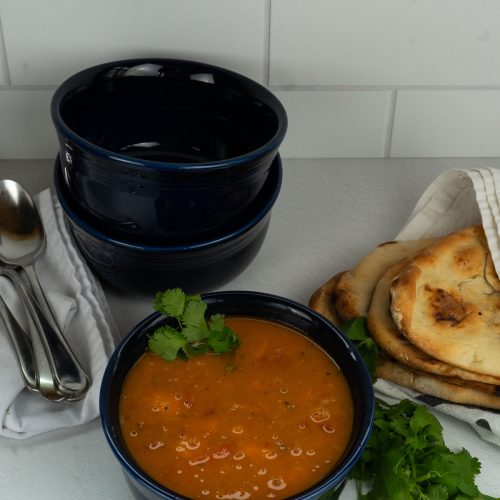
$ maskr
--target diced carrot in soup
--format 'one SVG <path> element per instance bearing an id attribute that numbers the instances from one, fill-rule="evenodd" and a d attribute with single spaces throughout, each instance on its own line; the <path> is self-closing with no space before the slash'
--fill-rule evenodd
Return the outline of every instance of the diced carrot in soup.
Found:
<path id="1" fill-rule="evenodd" d="M 125 381 L 120 400 L 120 420 L 122 433 L 131 454 L 142 469 L 156 481 L 174 491 L 191 498 L 237 499 L 286 498 L 310 487 L 329 472 L 345 451 L 352 430 L 353 414 L 352 397 L 345 377 L 329 356 L 304 336 L 280 324 L 252 318 L 228 318 L 224 321 L 239 335 L 240 345 L 234 352 L 219 355 L 209 354 L 185 360 L 168 362 L 149 352 L 145 353 L 134 366 Z"/>

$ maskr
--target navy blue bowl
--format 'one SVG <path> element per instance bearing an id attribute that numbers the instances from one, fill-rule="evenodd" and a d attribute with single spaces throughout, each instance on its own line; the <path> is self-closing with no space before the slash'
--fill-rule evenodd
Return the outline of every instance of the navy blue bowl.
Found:
<path id="1" fill-rule="evenodd" d="M 156 246 L 145 244 L 140 244 L 124 239 L 112 229 L 94 224 L 69 193 L 63 178 L 64 174 L 57 158 L 54 170 L 54 184 L 57 196 L 65 214 L 74 239 L 81 253 L 94 272 L 109 284 L 117 288 L 140 295 L 150 295 L 156 291 L 174 287 L 181 287 L 188 292 L 210 291 L 232 280 L 248 266 L 257 254 L 263 244 L 271 218 L 271 210 L 278 196 L 282 182 L 282 166 L 279 154 L 274 160 L 269 176 L 259 197 L 259 205 L 253 213 L 239 219 L 238 225 L 212 239 L 203 240 L 190 244 L 180 244 L 168 246 Z"/>
<path id="2" fill-rule="evenodd" d="M 106 63 L 83 70 L 63 82 L 54 94 L 51 105 L 51 115 L 59 138 L 61 159 L 66 187 L 78 205 L 96 219 L 111 226 L 124 237 L 135 241 L 168 244 L 172 241 L 195 241 L 224 230 L 239 217 L 255 209 L 256 198 L 262 190 L 287 128 L 286 112 L 280 102 L 267 88 L 244 76 L 222 68 L 198 62 L 172 59 L 135 59 Z"/>
<path id="3" fill-rule="evenodd" d="M 230 316 L 250 316 L 279 322 L 289 326 L 303 333 L 325 350 L 335 361 L 347 379 L 353 397 L 354 407 L 354 422 L 352 435 L 345 453 L 327 476 L 316 483 L 312 488 L 290 498 L 297 500 L 312 500 L 322 498 L 328 491 L 332 500 L 343 488 L 348 474 L 359 459 L 366 445 L 373 426 L 374 402 L 373 386 L 364 362 L 352 344 L 340 330 L 311 309 L 288 299 L 263 293 L 235 291 L 210 293 L 203 296 L 208 305 L 207 314 L 221 313 Z M 100 392 L 100 415 L 103 429 L 109 445 L 122 467 L 128 481 L 135 491 L 138 498 L 178 500 L 186 498 L 162 486 L 147 476 L 137 465 L 129 453 L 120 432 L 118 412 L 118 405 L 122 384 L 129 370 L 146 349 L 147 336 L 157 327 L 165 321 L 165 317 L 156 312 L 138 324 L 123 340 L 110 358 L 102 380 Z"/>

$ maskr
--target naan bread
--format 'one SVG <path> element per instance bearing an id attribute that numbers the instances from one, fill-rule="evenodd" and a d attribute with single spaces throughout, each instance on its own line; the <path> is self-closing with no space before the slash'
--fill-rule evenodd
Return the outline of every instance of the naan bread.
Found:
<path id="1" fill-rule="evenodd" d="M 334 291 L 343 273 L 342 271 L 332 277 L 313 293 L 309 301 L 309 307 L 318 312 L 324 316 L 335 325 L 339 325 L 341 321 L 335 308 L 332 299 Z"/>
<path id="2" fill-rule="evenodd" d="M 404 258 L 414 256 L 435 241 L 434 239 L 423 240 L 395 241 L 382 243 L 360 261 L 353 269 L 343 273 L 334 289 L 332 300 L 341 321 L 346 321 L 358 316 L 367 316 L 372 294 L 378 281 L 387 268 Z"/>
<path id="3" fill-rule="evenodd" d="M 382 350 L 397 361 L 411 368 L 445 377 L 453 377 L 464 380 L 481 382 L 495 386 L 500 386 L 500 378 L 477 373 L 457 367 L 436 359 L 432 357 L 411 343 L 399 332 L 391 314 L 390 289 L 394 277 L 399 274 L 410 261 L 409 259 L 404 259 L 398 263 L 390 267 L 379 280 L 373 294 L 367 319 L 368 328 L 373 339 Z"/>
<path id="4" fill-rule="evenodd" d="M 400 272 L 391 285 L 391 314 L 398 328 L 409 341 L 434 358 L 467 370 L 500 378 L 500 282 L 495 272 L 482 226 L 474 226 L 450 234 L 419 254 Z"/>
<path id="5" fill-rule="evenodd" d="M 396 362 L 381 358 L 377 367 L 377 377 L 385 379 L 399 385 L 410 388 L 418 392 L 452 402 L 494 409 L 500 409 L 500 387 L 477 383 L 461 381 L 461 385 L 454 384 L 450 379 L 412 369 L 406 366 Z"/>

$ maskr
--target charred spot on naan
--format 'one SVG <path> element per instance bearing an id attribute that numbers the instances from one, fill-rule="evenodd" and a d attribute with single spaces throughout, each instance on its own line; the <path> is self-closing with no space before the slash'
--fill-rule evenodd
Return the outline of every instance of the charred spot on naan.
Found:
<path id="1" fill-rule="evenodd" d="M 475 313 L 475 307 L 471 304 L 465 303 L 462 298 L 458 293 L 450 292 L 441 288 L 434 288 L 427 284 L 426 283 L 425 288 L 427 295 L 427 299 L 432 310 L 432 315 L 436 322 L 448 322 L 455 326 L 461 323 L 470 315 Z M 480 310 L 477 314 L 481 314 Z"/>

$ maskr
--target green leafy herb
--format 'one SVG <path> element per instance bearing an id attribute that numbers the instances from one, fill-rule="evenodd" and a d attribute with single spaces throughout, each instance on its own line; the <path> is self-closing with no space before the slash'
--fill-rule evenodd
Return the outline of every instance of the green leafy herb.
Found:
<path id="1" fill-rule="evenodd" d="M 378 348 L 376 344 L 369 334 L 365 317 L 357 317 L 341 325 L 341 328 L 353 342 L 356 348 L 359 352 L 365 362 L 373 382 L 376 380 L 376 367 L 378 360 Z"/>
<path id="2" fill-rule="evenodd" d="M 171 361 L 178 357 L 187 358 L 209 352 L 222 353 L 235 349 L 239 345 L 239 340 L 235 332 L 228 327 L 224 325 L 224 316 L 219 314 L 211 315 L 208 321 L 205 317 L 207 306 L 202 300 L 200 295 L 186 295 L 181 289 L 177 288 L 156 293 L 154 304 L 154 309 L 177 321 L 177 326 L 159 326 L 148 339 L 148 348 L 165 359 Z"/>
<path id="3" fill-rule="evenodd" d="M 495 500 L 494 498 L 480 493 L 475 483 L 475 477 L 480 471 L 480 464 L 477 458 L 472 457 L 466 449 L 454 453 L 445 445 L 442 433 L 442 427 L 437 418 L 426 408 L 407 400 L 391 405 L 376 398 L 374 426 L 372 434 L 365 450 L 360 460 L 349 476 L 357 481 L 358 498 L 369 500 L 459 500 L 473 499 L 478 500 Z M 368 366 L 374 381 L 378 353 L 370 338 L 365 318 L 356 318 L 351 322 L 344 324 L 342 328 L 356 346 Z"/>

